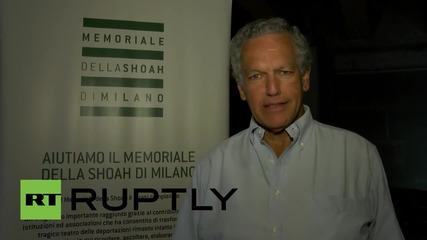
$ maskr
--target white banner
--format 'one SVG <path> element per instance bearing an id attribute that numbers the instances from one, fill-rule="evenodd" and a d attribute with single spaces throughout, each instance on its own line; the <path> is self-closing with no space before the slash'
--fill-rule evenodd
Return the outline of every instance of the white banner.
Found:
<path id="1" fill-rule="evenodd" d="M 127 239 L 170 239 L 176 218 L 176 206 L 180 206 L 183 194 L 173 192 L 187 186 L 195 163 L 211 146 L 228 136 L 228 46 L 231 16 L 231 0 L 178 0 L 86 1 L 80 0 L 66 1 L 44 0 L 37 1 L 1 0 L 0 5 L 0 103 L 1 145 L 0 166 L 1 187 L 0 214 L 0 239 L 76 239 L 86 240 Z M 61 205 L 60 220 L 26 220 L 37 214 L 45 214 L 44 208 Z M 44 192 L 36 186 L 20 180 L 37 180 L 61 180 L 60 189 Z M 36 208 L 44 211 L 35 213 Z"/>

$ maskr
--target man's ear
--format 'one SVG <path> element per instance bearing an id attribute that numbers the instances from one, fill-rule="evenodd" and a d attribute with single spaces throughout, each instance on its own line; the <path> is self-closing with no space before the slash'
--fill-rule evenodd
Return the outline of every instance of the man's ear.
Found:
<path id="1" fill-rule="evenodd" d="M 239 83 L 237 83 L 237 86 L 239 91 L 240 97 L 242 101 L 246 101 L 247 98 L 246 97 L 245 90 L 244 92 L 244 87 Z"/>
<path id="2" fill-rule="evenodd" d="M 303 91 L 306 92 L 309 90 L 310 84 L 310 75 L 311 67 L 308 67 L 304 74 L 303 73 L 302 79 L 302 83 Z"/>

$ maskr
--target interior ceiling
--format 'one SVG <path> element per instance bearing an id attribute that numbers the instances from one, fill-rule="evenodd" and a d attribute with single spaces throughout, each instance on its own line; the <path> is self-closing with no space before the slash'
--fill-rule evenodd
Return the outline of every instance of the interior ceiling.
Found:
<path id="1" fill-rule="evenodd" d="M 328 47 L 333 48 L 363 47 L 376 46 L 395 46 L 427 43 L 427 23 L 426 4 L 424 0 L 325 0 L 321 1 L 313 0 L 243 0 L 234 0 L 233 9 L 233 20 L 236 28 L 253 19 L 277 16 L 283 17 L 300 28 L 304 33 L 316 41 L 316 44 L 324 44 Z"/>

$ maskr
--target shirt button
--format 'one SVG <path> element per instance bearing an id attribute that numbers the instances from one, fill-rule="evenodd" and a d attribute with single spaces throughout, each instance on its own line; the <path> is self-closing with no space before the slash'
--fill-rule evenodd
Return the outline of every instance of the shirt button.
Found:
<path id="1" fill-rule="evenodd" d="M 304 143 L 300 143 L 300 146 L 299 147 L 301 151 L 302 151 L 304 147 Z"/>
<path id="2" fill-rule="evenodd" d="M 277 227 L 275 226 L 273 226 L 272 230 L 273 234 L 276 234 L 277 232 Z"/>
<path id="3" fill-rule="evenodd" d="M 280 193 L 280 191 L 278 189 L 275 193 L 275 196 L 278 197 L 279 197 Z"/>
<path id="4" fill-rule="evenodd" d="M 274 164 L 274 160 L 272 159 L 271 158 L 268 162 L 271 164 Z"/>

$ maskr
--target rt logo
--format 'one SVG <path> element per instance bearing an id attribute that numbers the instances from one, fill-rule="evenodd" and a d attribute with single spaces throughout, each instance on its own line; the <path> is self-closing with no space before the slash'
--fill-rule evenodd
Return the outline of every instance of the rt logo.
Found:
<path id="1" fill-rule="evenodd" d="M 61 180 L 20 180 L 20 220 L 61 220 Z"/>

